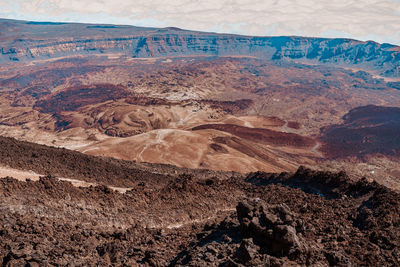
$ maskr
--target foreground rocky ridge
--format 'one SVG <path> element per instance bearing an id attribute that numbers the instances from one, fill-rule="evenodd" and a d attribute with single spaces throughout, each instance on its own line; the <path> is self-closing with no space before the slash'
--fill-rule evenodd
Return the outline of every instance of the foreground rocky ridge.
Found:
<path id="1" fill-rule="evenodd" d="M 388 44 L 380 44 L 370 41 L 364 42 L 348 39 L 335 39 L 292 37 L 255 37 L 221 34 L 188 31 L 175 28 L 143 28 L 127 26 L 29 22 L 8 20 L 0 20 L 0 29 L 7 28 L 13 31 L 5 32 L 0 40 L 1 45 L 0 62 L 27 60 L 60 57 L 75 55 L 118 53 L 131 57 L 149 58 L 147 57 L 200 56 L 252 56 L 270 60 L 288 60 L 303 61 L 313 63 L 327 63 L 342 64 L 346 66 L 356 66 L 362 69 L 378 71 L 381 75 L 391 77 L 400 77 L 400 54 L 399 47 Z"/>
<path id="2" fill-rule="evenodd" d="M 38 150 L 30 165 L 59 164 L 63 161 L 69 174 L 77 178 L 82 171 L 78 163 L 83 159 L 90 173 L 99 174 L 106 170 L 106 174 L 97 179 L 98 186 L 74 187 L 71 183 L 57 180 L 54 176 L 43 177 L 38 181 L 19 181 L 10 177 L 0 179 L 0 262 L 5 266 L 57 266 L 61 265 L 82 266 L 135 266 L 139 264 L 150 266 L 262 266 L 299 265 L 345 266 L 364 265 L 395 266 L 400 264 L 400 194 L 376 183 L 365 180 L 352 181 L 345 173 L 316 172 L 302 167 L 295 173 L 272 174 L 259 172 L 242 175 L 231 173 L 198 171 L 158 165 L 125 165 L 120 161 L 91 157 L 66 150 L 61 154 L 53 154 L 47 158 Z M 124 195 L 110 189 L 110 183 L 130 188 Z M 18 148 L 17 143 L 5 138 L 0 149 Z M 76 168 L 69 168 L 69 153 L 76 156 Z M 21 155 L 21 162 L 29 163 L 17 149 L 12 161 L 18 161 L 17 155 Z M 87 173 L 81 179 L 93 181 Z M 110 168 L 110 163 L 118 164 L 118 168 Z M 55 173 L 55 169 L 50 169 L 49 174 Z M 10 147 L 5 146 L 7 141 L 11 143 Z M 97 158 L 96 164 L 90 163 Z"/>

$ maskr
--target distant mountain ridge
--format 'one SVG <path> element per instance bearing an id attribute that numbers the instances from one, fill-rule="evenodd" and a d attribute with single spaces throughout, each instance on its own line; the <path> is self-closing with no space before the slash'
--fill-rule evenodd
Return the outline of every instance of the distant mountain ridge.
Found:
<path id="1" fill-rule="evenodd" d="M 323 64 L 328 63 L 372 71 L 387 77 L 400 77 L 400 47 L 389 44 L 381 44 L 371 41 L 364 42 L 350 39 L 309 38 L 305 37 L 264 37 L 246 36 L 189 31 L 176 28 L 149 28 L 129 26 L 87 24 L 71 23 L 52 23 L 19 21 L 0 19 L 0 62 L 17 61 L 29 61 L 35 59 L 80 55 L 111 53 L 120 53 L 129 57 L 139 58 L 185 56 L 249 56 L 272 60 L 292 60 L 317 64 Z"/>

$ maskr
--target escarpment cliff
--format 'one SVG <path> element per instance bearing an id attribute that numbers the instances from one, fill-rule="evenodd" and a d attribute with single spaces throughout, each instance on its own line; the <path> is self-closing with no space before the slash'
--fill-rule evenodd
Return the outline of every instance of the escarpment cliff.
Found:
<path id="1" fill-rule="evenodd" d="M 154 57 L 185 55 L 203 55 L 226 56 L 233 55 L 261 57 L 259 58 L 274 60 L 285 60 L 308 61 L 315 63 L 330 63 L 348 65 L 357 65 L 361 68 L 370 69 L 379 69 L 382 75 L 387 76 L 398 76 L 400 73 L 400 48 L 389 44 L 380 44 L 370 41 L 364 42 L 348 39 L 332 39 L 316 38 L 294 37 L 254 37 L 231 35 L 222 35 L 202 33 L 181 32 L 179 33 L 172 33 L 158 34 L 136 38 L 132 40 L 133 49 L 132 54 L 133 57 Z"/>
<path id="2" fill-rule="evenodd" d="M 371 41 L 365 42 L 348 39 L 338 39 L 291 37 L 256 37 L 188 31 L 175 28 L 142 28 L 130 26 L 101 25 L 58 23 L 43 23 L 6 20 L 0 20 L 0 62 L 19 61 L 67 56 L 114 53 L 136 58 L 180 56 L 249 56 L 272 60 L 292 60 L 317 64 L 332 63 L 347 66 L 355 66 L 361 69 L 376 71 L 380 75 L 391 77 L 400 77 L 400 47 L 388 44 L 379 44 Z"/>

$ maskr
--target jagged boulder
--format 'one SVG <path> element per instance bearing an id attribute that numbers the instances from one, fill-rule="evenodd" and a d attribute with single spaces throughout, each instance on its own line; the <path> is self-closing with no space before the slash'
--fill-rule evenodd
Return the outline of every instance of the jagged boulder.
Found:
<path id="1" fill-rule="evenodd" d="M 240 245 L 235 254 L 235 257 L 239 262 L 244 263 L 248 262 L 256 258 L 258 253 L 259 247 L 254 244 L 252 239 L 251 238 L 249 239 L 243 239 Z"/>
<path id="2" fill-rule="evenodd" d="M 262 251 L 270 255 L 279 256 L 286 256 L 289 258 L 294 258 L 301 253 L 306 252 L 306 247 L 301 240 L 296 229 L 302 230 L 302 221 L 294 219 L 296 216 L 292 213 L 289 207 L 285 204 L 273 205 L 257 201 L 248 202 L 246 201 L 241 201 L 237 206 L 237 213 L 241 231 L 244 238 L 252 238 L 255 244 L 259 246 Z"/>

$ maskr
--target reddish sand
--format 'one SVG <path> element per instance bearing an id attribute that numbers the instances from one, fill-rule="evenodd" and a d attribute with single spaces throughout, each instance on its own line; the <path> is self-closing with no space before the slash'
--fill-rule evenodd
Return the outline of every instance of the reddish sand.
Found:
<path id="1" fill-rule="evenodd" d="M 257 128 L 252 128 L 241 126 L 229 124 L 208 124 L 204 125 L 201 125 L 193 128 L 194 131 L 198 130 L 209 129 L 214 129 L 230 133 L 242 138 L 256 142 L 260 142 L 269 144 L 286 146 L 301 147 L 309 147 L 315 145 L 315 141 L 313 139 L 295 134 L 289 133 L 279 132 L 267 129 Z"/>

